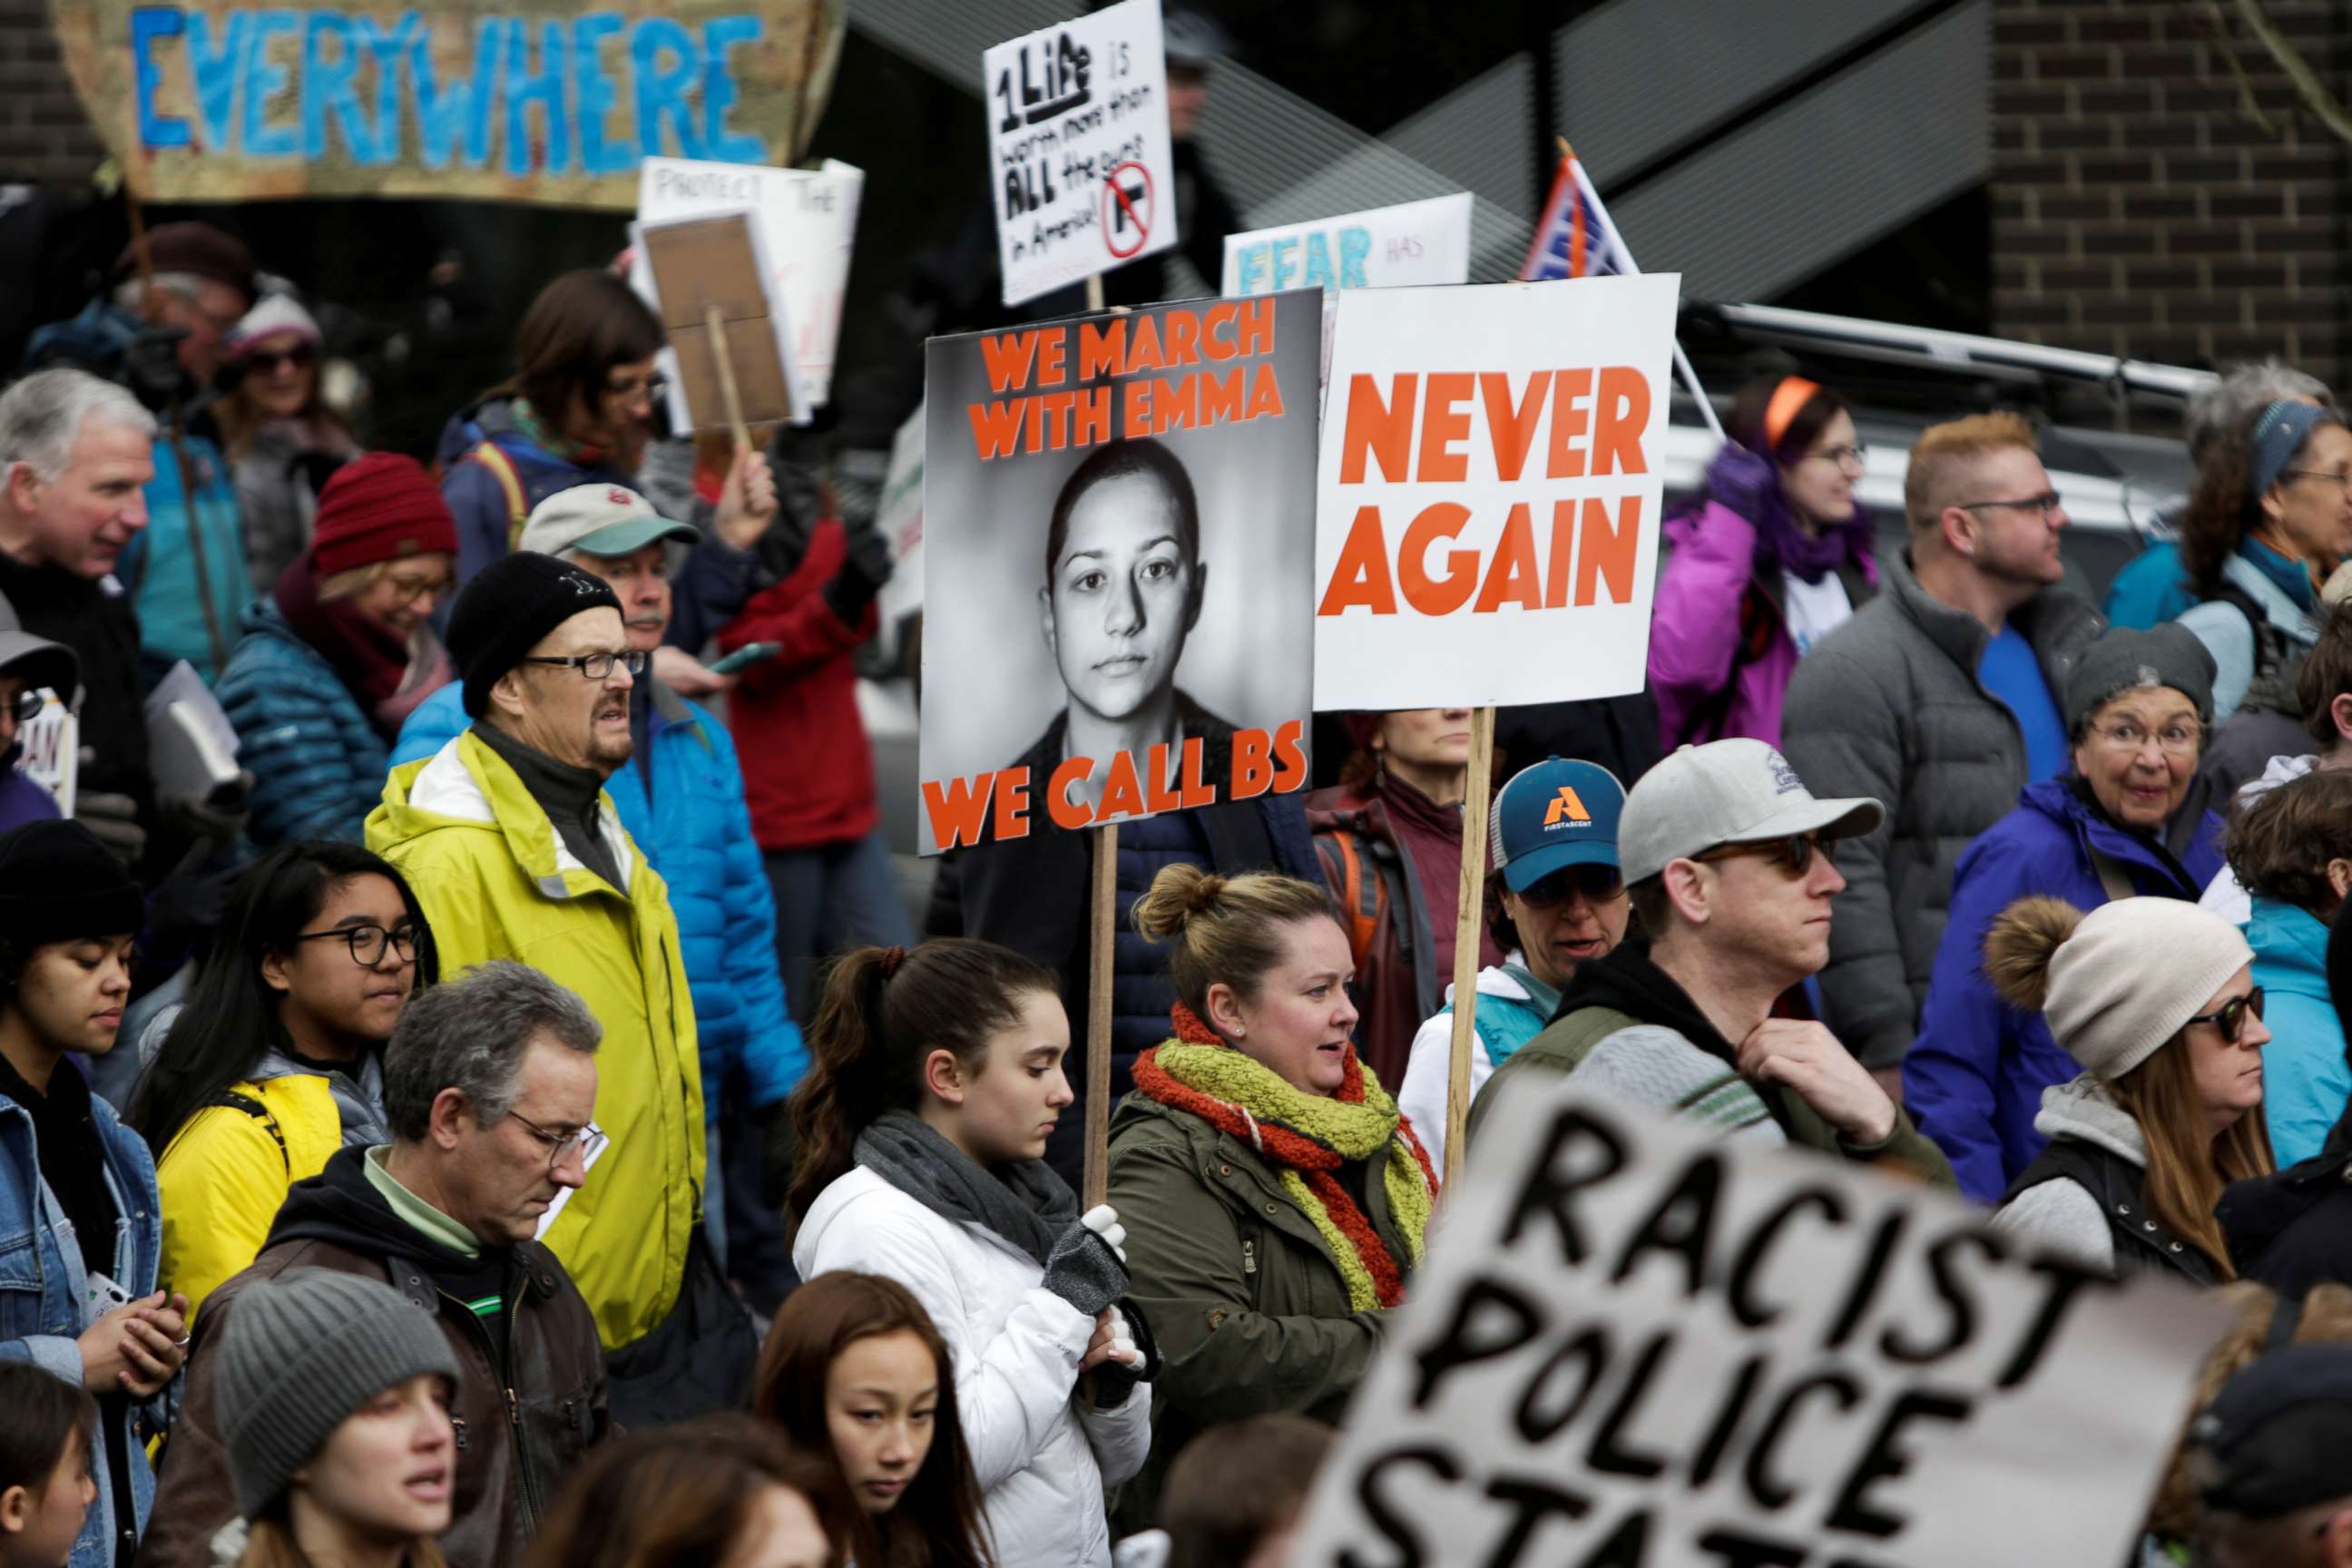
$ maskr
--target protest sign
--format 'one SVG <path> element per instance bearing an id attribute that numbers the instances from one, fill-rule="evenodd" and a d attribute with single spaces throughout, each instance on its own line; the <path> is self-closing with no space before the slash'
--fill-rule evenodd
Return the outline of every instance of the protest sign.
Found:
<path id="1" fill-rule="evenodd" d="M 1244 297 L 1297 288 L 1321 288 L 1328 293 L 1349 289 L 1466 283 L 1468 276 L 1473 196 L 1462 194 L 1226 237 L 1221 292 L 1229 297 Z"/>
<path id="2" fill-rule="evenodd" d="M 1352 1404 L 1339 1448 L 1324 1469 L 1292 1563 L 1297 1568 L 1966 1568 L 2124 1563 L 2158 1472 L 2179 1431 L 2203 1354 L 2233 1316 L 2226 1304 L 2152 1278 L 2125 1287 L 2032 1257 L 1956 1196 L 1806 1151 L 1716 1137 L 1701 1125 L 1580 1091 L 1571 1078 L 1522 1079 L 1483 1131 L 1406 1306 Z"/>
<path id="3" fill-rule="evenodd" d="M 1340 292 L 1319 464 L 1316 582 L 1316 708 L 1332 710 L 1535 703 L 1620 695 L 1642 689 L 1661 522 L 1662 458 L 1678 278 L 1659 274 L 1585 280 L 1571 287 L 1515 283 L 1450 289 L 1378 289 Z"/>
<path id="4" fill-rule="evenodd" d="M 841 0 L 624 0 L 575 14 L 511 0 L 344 0 L 302 10 L 231 0 L 50 0 L 65 64 L 91 121 L 139 195 L 154 201 L 231 201 L 311 196 L 473 197 L 628 210 L 637 196 L 640 159 L 666 155 L 746 163 L 790 163 L 801 153 L 828 90 L 847 15 Z"/>
<path id="5" fill-rule="evenodd" d="M 990 119 L 990 164 L 998 224 L 1004 303 L 1012 306 L 1169 248 L 1178 237 L 1159 0 L 1124 0 L 1096 12 L 992 47 L 983 56 L 983 95 Z"/>
<path id="6" fill-rule="evenodd" d="M 57 691 L 45 688 L 40 692 L 44 702 L 38 713 L 20 726 L 17 734 L 19 753 L 16 767 L 48 792 L 63 816 L 71 816 L 75 807 L 79 757 L 79 717 Z"/>
<path id="7" fill-rule="evenodd" d="M 808 421 L 784 307 L 773 289 L 774 270 L 752 213 L 740 210 L 636 224 L 632 228 L 633 244 L 650 286 L 649 300 L 663 322 L 676 367 L 669 383 L 673 421 L 678 430 L 732 428 L 739 448 L 748 444 L 745 426 Z"/>
<path id="8" fill-rule="evenodd" d="M 929 345 L 921 775 L 923 851 L 1098 825 L 1303 786 L 1310 679 L 1318 296 L 1301 291 L 1245 301 L 1203 301 L 933 341 Z"/>
<path id="9" fill-rule="evenodd" d="M 877 594 L 879 632 L 886 655 L 895 658 L 898 626 L 906 617 L 923 609 L 923 522 L 925 436 L 925 409 L 920 405 L 897 430 L 876 515 L 876 525 L 889 545 L 893 563 L 892 576 Z"/>
<path id="10" fill-rule="evenodd" d="M 668 158 L 647 158 L 640 172 L 637 213 L 640 223 L 748 209 L 752 214 L 771 266 L 773 292 L 784 304 L 801 380 L 801 404 L 809 408 L 828 402 L 864 174 L 855 166 L 829 159 L 820 170 L 796 170 Z"/>

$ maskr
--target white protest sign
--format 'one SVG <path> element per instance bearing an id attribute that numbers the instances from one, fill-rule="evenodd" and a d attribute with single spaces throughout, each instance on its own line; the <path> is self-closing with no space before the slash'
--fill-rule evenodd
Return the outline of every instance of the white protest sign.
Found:
<path id="1" fill-rule="evenodd" d="M 1006 305 L 1013 305 L 1169 248 L 1178 237 L 1159 0 L 1125 0 L 1101 10 L 992 47 L 984 53 L 982 94 L 990 119 L 990 161 Z"/>
<path id="2" fill-rule="evenodd" d="M 79 762 L 79 718 L 56 691 L 45 688 L 39 692 L 45 701 L 38 714 L 20 726 L 17 739 L 22 749 L 16 767 L 51 794 L 63 816 L 71 816 L 74 808 Z"/>
<path id="3" fill-rule="evenodd" d="M 877 596 L 879 630 L 887 651 L 895 649 L 896 626 L 902 618 L 923 608 L 924 552 L 923 542 L 926 433 L 926 407 L 920 405 L 896 433 L 876 514 L 876 525 L 890 547 L 893 567 L 891 577 Z"/>
<path id="4" fill-rule="evenodd" d="M 2227 1305 L 2160 1279 L 2117 1284 L 2027 1257 L 1958 1196 L 1812 1152 L 1715 1138 L 1702 1125 L 1580 1091 L 1570 1078 L 1522 1079 L 1483 1131 L 1401 1316 L 1351 1405 L 1339 1447 L 1323 1470 L 1291 1568 L 2025 1568 L 2124 1563 L 2179 1426 L 2206 1351 L 2232 1318 Z"/>
<path id="5" fill-rule="evenodd" d="M 1678 276 L 1655 274 L 1553 283 L 1348 290 L 1339 294 L 1320 449 L 1317 552 L 1316 707 L 1322 710 L 1535 703 L 1621 695 L 1643 689 L 1661 521 L 1662 468 Z"/>
<path id="6" fill-rule="evenodd" d="M 792 328 L 804 406 L 815 407 L 828 403 L 864 174 L 853 165 L 829 159 L 819 171 L 808 171 L 671 158 L 647 158 L 642 163 L 637 216 L 640 222 L 748 209 L 753 214 Z M 636 284 L 641 293 L 651 292 L 642 277 Z"/>
<path id="7" fill-rule="evenodd" d="M 1328 294 L 1348 289 L 1463 284 L 1468 280 L 1473 197 L 1461 194 L 1226 237 L 1221 293 L 1230 297 L 1277 292 L 1292 288 L 1320 287 Z"/>

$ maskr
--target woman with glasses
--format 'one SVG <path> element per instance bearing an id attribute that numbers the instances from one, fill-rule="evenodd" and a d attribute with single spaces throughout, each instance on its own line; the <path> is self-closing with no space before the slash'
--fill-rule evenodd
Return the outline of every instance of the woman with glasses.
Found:
<path id="1" fill-rule="evenodd" d="M 1477 974 L 1470 1089 L 1474 1095 L 1494 1070 L 1547 1026 L 1580 966 L 1614 950 L 1626 935 L 1631 906 L 1618 864 L 1616 833 L 1626 791 L 1612 773 L 1593 763 L 1552 758 L 1517 773 L 1499 792 L 1493 805 L 1495 858 L 1486 893 L 1488 935 L 1508 956 Z M 1445 1158 L 1454 1010 L 1450 986 L 1446 1006 L 1427 1020 L 1413 1039 L 1411 1057 L 1397 1100 L 1440 1170 Z"/>
<path id="2" fill-rule="evenodd" d="M 2352 551 L 2352 434 L 2337 411 L 2301 400 L 2282 400 L 2266 405 L 2247 426 L 2214 446 L 2201 465 L 2180 529 L 2182 567 L 2204 600 L 2178 618 L 2206 645 L 2215 662 L 2215 722 L 2226 721 L 2243 703 L 2296 715 L 2295 672 L 2320 632 L 2319 586 Z"/>
<path id="3" fill-rule="evenodd" d="M 1996 917 L 1983 944 L 1983 966 L 2004 1001 L 2017 1013 L 2044 1017 L 2081 1072 L 2042 1092 L 2035 1126 L 2049 1143 L 2009 1184 L 1991 1224 L 2072 1263 L 2111 1278 L 2157 1272 L 2207 1286 L 2236 1278 L 2216 1207 L 2228 1184 L 2267 1174 L 2273 1165 L 2263 1116 L 2263 991 L 2252 981 L 2252 953 L 2236 927 L 2181 900 L 2129 897 L 2084 912 L 2060 898 L 2019 900 Z"/>
<path id="4" fill-rule="evenodd" d="M 235 478 L 247 562 L 255 593 L 267 595 L 311 539 L 319 491 L 334 469 L 360 455 L 361 447 L 341 418 L 327 407 L 320 395 L 321 333 L 315 319 L 290 295 L 268 295 L 245 316 L 225 340 L 225 395 L 213 405 Z"/>
<path id="5" fill-rule="evenodd" d="M 1666 521 L 1671 552 L 1659 576 L 1648 670 L 1666 749 L 1737 735 L 1780 744 L 1784 693 L 1799 659 L 1877 592 L 1871 516 L 1854 499 L 1866 458 L 1852 414 L 1839 395 L 1801 376 L 1754 380 L 1742 390 L 1732 412 L 1727 440 L 1706 469 L 1705 491 L 1692 509 Z"/>
<path id="6" fill-rule="evenodd" d="M 1983 970 L 1985 940 L 1998 916 L 2019 900 L 2041 894 L 2084 909 L 2144 894 L 2194 902 L 2221 867 L 2221 829 L 2198 768 L 2211 714 L 2213 662 L 2195 637 L 2175 623 L 2146 631 L 2111 629 L 2084 650 L 2066 686 L 2064 707 L 2071 766 L 2059 776 L 2028 785 L 2013 810 L 1978 837 L 1958 860 L 1948 926 L 1937 952 L 1916 1039 L 1904 1064 L 1905 1105 L 1949 1158 L 1964 1191 L 1983 1202 L 1995 1202 L 2040 1152 L 2048 1135 L 2036 1126 L 2045 1088 L 2074 1079 L 2080 1068 L 2042 1015 L 2004 999 Z"/>
<path id="7" fill-rule="evenodd" d="M 133 1096 L 131 1121 L 156 1152 L 163 1215 L 161 1277 L 195 1304 L 254 1260 L 291 1184 L 319 1173 L 338 1148 L 387 1143 L 381 1053 L 410 996 L 436 977 L 436 962 L 422 912 L 399 871 L 357 845 L 311 842 L 283 846 L 247 869 L 230 895 L 218 932 L 183 1007 L 159 1024 L 169 1031 Z"/>
<path id="8" fill-rule="evenodd" d="M 427 472 L 411 458 L 373 452 L 340 468 L 324 487 L 312 543 L 278 574 L 274 592 L 246 610 L 246 631 L 215 690 L 241 742 L 239 763 L 255 776 L 247 834 L 261 847 L 305 838 L 361 839 L 363 821 L 382 795 L 391 744 L 409 713 L 450 677 L 450 664 L 427 618 L 450 585 L 457 541 L 450 510 Z"/>

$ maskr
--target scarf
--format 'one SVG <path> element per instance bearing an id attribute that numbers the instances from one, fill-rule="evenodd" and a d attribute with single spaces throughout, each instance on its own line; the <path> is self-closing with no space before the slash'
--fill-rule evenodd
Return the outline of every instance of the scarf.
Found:
<path id="1" fill-rule="evenodd" d="M 1055 1243 L 1079 1217 L 1077 1199 L 1066 1182 L 1041 1160 L 1010 1162 L 984 1169 L 913 1112 L 897 1109 L 884 1113 L 858 1135 L 854 1145 L 854 1160 L 945 1219 L 982 1227 L 1030 1257 L 1043 1268 Z"/>
<path id="2" fill-rule="evenodd" d="M 273 591 L 279 611 L 295 635 L 328 662 L 386 741 L 394 739 L 410 712 L 453 676 L 450 664 L 428 626 L 421 626 L 412 637 L 361 614 L 348 600 L 320 601 L 314 558 L 307 549 L 286 566 Z"/>
<path id="3" fill-rule="evenodd" d="M 1708 488 L 1711 498 L 1738 511 L 1756 528 L 1755 570 L 1760 576 L 1777 566 L 1810 584 L 1817 584 L 1848 559 L 1874 575 L 1874 528 L 1867 510 L 1857 503 L 1850 520 L 1825 527 L 1817 534 L 1806 531 L 1788 505 L 1776 468 L 1766 463 L 1769 478 L 1757 489 L 1754 507 L 1735 506 L 1728 497 L 1748 487 L 1728 484 Z M 1708 476 L 1730 456 L 1755 464 L 1746 449 L 1727 442 L 1709 466 Z"/>
<path id="4" fill-rule="evenodd" d="M 1402 1271 L 1370 1222 L 1336 1173 L 1343 1163 L 1367 1161 L 1393 1143 L 1382 1173 L 1390 1210 L 1410 1254 L 1409 1265 L 1418 1266 L 1438 1181 L 1423 1144 L 1391 1099 L 1349 1046 L 1341 1087 L 1333 1098 L 1307 1094 L 1224 1042 L 1181 1002 L 1171 1009 L 1175 1038 L 1139 1056 L 1133 1077 L 1138 1090 L 1159 1103 L 1188 1112 L 1243 1142 L 1276 1168 L 1285 1192 L 1319 1233 L 1349 1290 L 1352 1311 L 1401 1306 L 1405 1295 Z"/>
<path id="5" fill-rule="evenodd" d="M 608 446 L 568 440 L 541 419 L 526 398 L 516 396 L 509 408 L 515 429 L 547 453 L 582 469 L 600 468 L 620 463 L 619 454 Z"/>

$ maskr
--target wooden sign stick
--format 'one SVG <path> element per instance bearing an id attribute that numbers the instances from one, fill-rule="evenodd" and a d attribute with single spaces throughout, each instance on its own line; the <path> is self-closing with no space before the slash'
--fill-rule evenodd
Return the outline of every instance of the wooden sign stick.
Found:
<path id="1" fill-rule="evenodd" d="M 706 309 L 705 319 L 737 457 L 752 450 L 721 311 L 714 306 Z"/>
<path id="2" fill-rule="evenodd" d="M 1090 1209 L 1106 1202 L 1108 1190 L 1108 1131 L 1111 1067 L 1111 1031 L 1118 826 L 1115 822 L 1093 829 L 1094 849 L 1090 907 L 1089 975 L 1086 1068 L 1084 1208 Z"/>
<path id="3" fill-rule="evenodd" d="M 1460 886 L 1455 934 L 1444 1182 L 1451 1186 L 1460 1168 L 1466 1142 L 1466 1123 L 1471 1102 L 1471 1045 L 1475 1033 L 1475 985 L 1485 915 L 1485 887 L 1487 864 L 1495 710 L 1490 704 L 1474 710 L 1464 806 Z"/>

